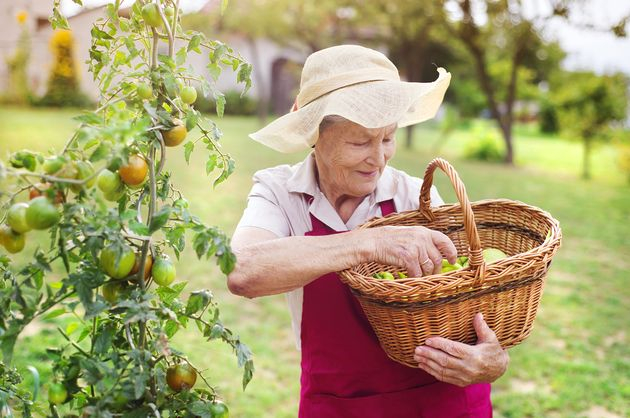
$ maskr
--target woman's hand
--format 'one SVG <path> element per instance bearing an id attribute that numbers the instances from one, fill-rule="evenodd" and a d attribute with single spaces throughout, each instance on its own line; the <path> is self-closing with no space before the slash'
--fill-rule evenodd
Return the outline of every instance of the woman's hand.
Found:
<path id="1" fill-rule="evenodd" d="M 376 247 L 372 256 L 377 256 L 374 260 L 384 264 L 401 266 L 406 269 L 409 277 L 417 277 L 440 273 L 443 259 L 445 258 L 452 264 L 456 263 L 457 251 L 451 240 L 443 233 L 419 226 L 402 227 L 398 226 L 387 226 L 373 229 L 376 234 L 374 243 Z"/>
<path id="2" fill-rule="evenodd" d="M 414 358 L 422 369 L 440 381 L 456 385 L 461 387 L 476 383 L 485 382 L 489 383 L 494 381 L 504 374 L 509 362 L 509 356 L 506 350 L 502 349 L 495 334 L 488 326 L 479 312 L 473 320 L 478 339 L 477 344 L 473 346 L 438 337 L 431 337 L 426 340 L 426 345 L 417 347 L 415 351 Z"/>

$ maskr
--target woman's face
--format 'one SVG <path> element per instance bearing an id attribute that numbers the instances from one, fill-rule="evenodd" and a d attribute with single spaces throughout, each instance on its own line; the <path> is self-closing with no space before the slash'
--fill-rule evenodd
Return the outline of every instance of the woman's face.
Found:
<path id="1" fill-rule="evenodd" d="M 382 173 L 387 163 L 394 155 L 396 146 L 395 139 L 396 124 L 380 128 L 367 128 L 347 120 L 343 119 L 329 124 L 321 131 L 315 147 L 315 155 L 318 171 L 320 188 L 325 192 L 330 191 L 334 193 L 356 197 L 363 197 L 373 192 Z"/>

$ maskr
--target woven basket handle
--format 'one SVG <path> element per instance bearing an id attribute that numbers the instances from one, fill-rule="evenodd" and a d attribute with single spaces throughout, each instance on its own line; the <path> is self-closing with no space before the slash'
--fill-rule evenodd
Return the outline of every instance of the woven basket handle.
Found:
<path id="1" fill-rule="evenodd" d="M 435 216 L 431 208 L 430 190 L 433 183 L 433 176 L 435 169 L 439 167 L 450 179 L 462 208 L 464 216 L 464 225 L 467 239 L 469 246 L 469 264 L 471 268 L 475 270 L 475 280 L 473 286 L 481 285 L 485 276 L 486 264 L 483 258 L 481 246 L 479 237 L 471 205 L 467 195 L 465 187 L 458 174 L 451 164 L 445 160 L 440 158 L 435 158 L 429 164 L 426 169 L 420 193 L 419 202 L 419 210 L 423 217 L 431 221 L 435 221 Z"/>

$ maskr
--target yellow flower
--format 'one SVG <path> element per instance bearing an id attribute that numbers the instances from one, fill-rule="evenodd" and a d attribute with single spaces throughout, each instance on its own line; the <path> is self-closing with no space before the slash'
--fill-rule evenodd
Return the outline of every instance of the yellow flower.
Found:
<path id="1" fill-rule="evenodd" d="M 25 23 L 27 18 L 28 18 L 28 13 L 25 11 L 21 11 L 17 13 L 16 18 L 20 25 Z"/>
<path id="2" fill-rule="evenodd" d="M 53 49 L 59 46 L 64 47 L 69 47 L 73 42 L 73 36 L 71 30 L 58 30 L 53 33 L 50 43 Z"/>

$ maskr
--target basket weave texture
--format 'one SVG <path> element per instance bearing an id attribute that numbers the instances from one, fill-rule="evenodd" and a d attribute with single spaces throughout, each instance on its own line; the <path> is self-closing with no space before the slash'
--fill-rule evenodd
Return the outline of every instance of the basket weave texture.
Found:
<path id="1" fill-rule="evenodd" d="M 453 242 L 459 256 L 469 256 L 469 266 L 463 269 L 417 278 L 382 280 L 373 278 L 372 274 L 383 271 L 405 272 L 398 267 L 370 262 L 339 272 L 341 280 L 350 286 L 361 305 L 384 350 L 391 359 L 411 367 L 419 367 L 413 359 L 414 349 L 431 336 L 439 336 L 469 344 L 477 342 L 472 320 L 477 311 L 482 313 L 504 349 L 518 344 L 530 334 L 542 294 L 545 278 L 553 257 L 561 244 L 561 230 L 558 221 L 545 211 L 521 202 L 504 199 L 495 199 L 470 202 L 463 184 L 454 168 L 445 160 L 436 157 L 427 167 L 420 193 L 419 210 L 398 213 L 369 221 L 360 228 L 370 228 L 384 226 L 422 226 L 445 233 Z M 431 208 L 430 191 L 436 167 L 442 169 L 451 180 L 460 203 Z M 509 257 L 490 264 L 484 262 L 482 252 L 484 248 L 501 249 Z"/>

